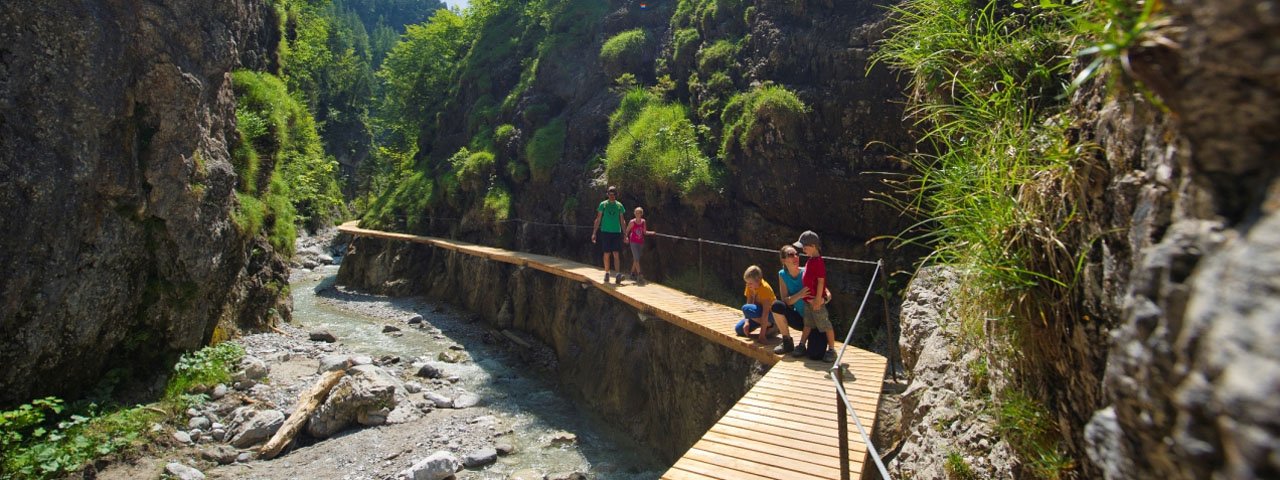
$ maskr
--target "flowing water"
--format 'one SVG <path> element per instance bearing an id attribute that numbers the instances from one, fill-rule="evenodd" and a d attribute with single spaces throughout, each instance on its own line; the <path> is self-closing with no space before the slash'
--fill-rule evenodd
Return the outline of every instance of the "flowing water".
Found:
<path id="1" fill-rule="evenodd" d="M 339 297 L 347 308 L 336 307 L 333 299 L 320 299 L 316 291 L 330 292 L 338 267 L 328 266 L 293 278 L 294 321 L 307 329 L 325 328 L 339 338 L 349 350 L 376 358 L 386 355 L 396 355 L 408 361 L 420 357 L 433 358 L 451 345 L 462 345 L 473 361 L 455 364 L 432 363 L 441 367 L 445 376 L 456 375 L 460 378 L 457 386 L 481 396 L 483 404 L 512 428 L 517 452 L 500 458 L 498 463 L 470 473 L 469 478 L 505 479 L 512 472 L 527 468 L 543 472 L 575 472 L 594 473 L 598 478 L 632 480 L 658 478 L 666 467 L 647 449 L 594 415 L 579 408 L 558 390 L 554 380 L 535 371 L 517 356 L 482 340 L 476 332 L 484 329 L 467 321 L 468 313 L 423 299 L 389 299 L 375 296 L 345 295 Z M 576 444 L 548 447 L 548 438 L 562 430 L 578 436 Z M 439 332 L 415 329 L 404 322 L 416 313 Z M 382 327 L 389 324 L 402 328 L 401 336 L 382 334 Z M 362 313 L 383 309 L 399 316 L 390 318 Z"/>

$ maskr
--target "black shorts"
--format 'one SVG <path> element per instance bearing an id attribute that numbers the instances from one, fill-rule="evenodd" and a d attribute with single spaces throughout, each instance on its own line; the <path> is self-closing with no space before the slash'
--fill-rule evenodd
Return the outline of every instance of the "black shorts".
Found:
<path id="1" fill-rule="evenodd" d="M 601 231 L 599 234 L 599 239 L 603 253 L 620 252 L 621 250 L 621 233 L 617 232 L 605 232 Z"/>
<path id="2" fill-rule="evenodd" d="M 792 307 L 779 300 L 776 300 L 771 307 L 771 312 L 784 315 L 787 321 L 788 326 L 793 329 L 803 329 L 803 316 Z"/>

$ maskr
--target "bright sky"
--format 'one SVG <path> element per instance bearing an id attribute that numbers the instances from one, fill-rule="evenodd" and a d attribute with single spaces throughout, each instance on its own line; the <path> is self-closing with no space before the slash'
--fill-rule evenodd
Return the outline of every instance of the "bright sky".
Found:
<path id="1" fill-rule="evenodd" d="M 465 9 L 468 5 L 469 0 L 444 0 L 442 1 L 450 7 L 457 7 Z"/>

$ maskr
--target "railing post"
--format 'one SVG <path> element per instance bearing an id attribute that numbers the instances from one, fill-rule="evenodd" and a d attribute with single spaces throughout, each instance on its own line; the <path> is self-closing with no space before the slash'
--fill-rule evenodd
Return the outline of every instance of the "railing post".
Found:
<path id="1" fill-rule="evenodd" d="M 888 367 L 894 381 L 898 382 L 897 367 L 898 363 L 897 354 L 899 349 L 898 342 L 893 335 L 893 329 L 889 312 L 889 306 L 888 302 L 892 292 L 889 290 L 888 275 L 880 275 L 879 281 L 885 294 L 881 296 L 885 317 L 888 353 Z M 882 262 L 878 260 L 878 263 Z"/>
<path id="2" fill-rule="evenodd" d="M 700 295 L 704 297 L 706 296 L 706 292 L 705 281 L 703 270 L 702 242 L 700 237 L 698 241 L 699 271 Z"/>
<path id="3" fill-rule="evenodd" d="M 850 480 L 849 461 L 849 447 L 848 434 L 847 413 L 845 404 L 837 390 L 835 399 L 837 404 L 839 457 L 841 476 L 841 480 Z M 836 365 L 833 372 L 838 383 L 838 388 L 843 388 L 843 369 Z"/>

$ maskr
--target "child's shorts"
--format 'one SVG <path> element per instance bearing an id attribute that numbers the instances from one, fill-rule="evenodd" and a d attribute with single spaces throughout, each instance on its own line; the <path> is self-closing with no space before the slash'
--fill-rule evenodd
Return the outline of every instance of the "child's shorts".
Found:
<path id="1" fill-rule="evenodd" d="M 804 311 L 804 327 L 824 332 L 834 330 L 829 318 L 828 306 L 823 305 L 825 307 L 818 311 L 807 306 Z"/>
<path id="2" fill-rule="evenodd" d="M 753 304 L 747 304 L 742 307 L 744 317 L 735 326 L 735 332 L 740 336 L 748 336 L 749 333 L 759 328 L 761 323 L 758 321 L 764 312 L 759 305 Z M 769 319 L 770 326 L 776 326 L 771 315 Z"/>

